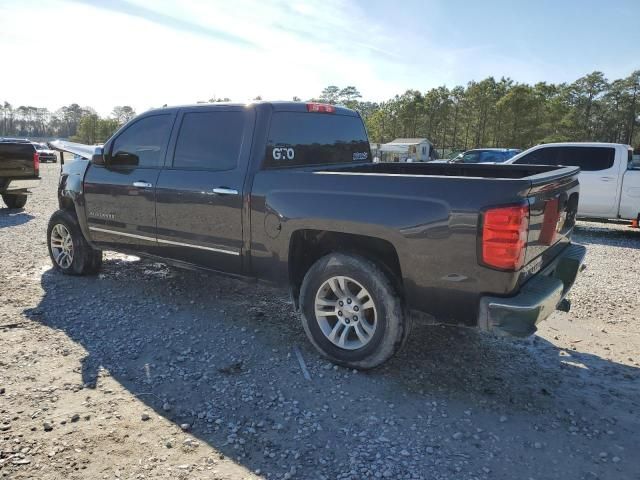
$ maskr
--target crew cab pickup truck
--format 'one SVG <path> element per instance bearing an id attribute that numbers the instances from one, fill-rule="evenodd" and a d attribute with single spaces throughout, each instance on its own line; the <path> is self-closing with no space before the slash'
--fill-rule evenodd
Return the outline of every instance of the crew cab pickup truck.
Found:
<path id="1" fill-rule="evenodd" d="M 130 121 L 100 148 L 52 141 L 52 147 L 91 159 L 65 162 L 59 184 L 59 210 L 49 219 L 48 244 L 53 265 L 64 273 L 80 275 L 98 271 L 104 249 L 136 253 L 180 266 L 196 267 L 288 286 L 308 337 L 320 353 L 334 362 L 354 368 L 373 368 L 391 357 L 407 339 L 413 311 L 425 312 L 438 320 L 477 327 L 503 335 L 526 336 L 535 332 L 537 324 L 557 308 L 568 309 L 566 297 L 582 265 L 586 249 L 571 242 L 579 193 L 576 167 L 372 163 L 366 131 L 359 114 L 349 109 L 314 103 L 276 102 L 245 105 L 213 104 L 151 110 Z"/>
<path id="2" fill-rule="evenodd" d="M 554 166 L 563 165 L 580 167 L 579 181 L 581 186 L 578 210 L 578 217 L 597 219 L 619 219 L 635 221 L 636 226 L 640 216 L 640 169 L 633 161 L 633 149 L 628 145 L 609 143 L 552 143 L 535 146 L 510 159 L 507 163 L 519 165 L 530 164 L 550 165 Z"/>
<path id="3" fill-rule="evenodd" d="M 35 146 L 28 140 L 4 138 L 0 138 L 0 193 L 5 204 L 10 208 L 22 208 L 26 203 L 31 188 L 35 188 L 40 182 L 39 171 L 40 163 L 39 154 Z"/>

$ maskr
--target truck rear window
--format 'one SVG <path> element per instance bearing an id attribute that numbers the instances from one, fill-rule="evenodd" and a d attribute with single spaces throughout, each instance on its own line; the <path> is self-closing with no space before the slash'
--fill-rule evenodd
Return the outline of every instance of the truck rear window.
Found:
<path id="1" fill-rule="evenodd" d="M 366 162 L 370 161 L 370 148 L 364 126 L 360 117 L 333 114 L 290 112 L 277 112 L 273 115 L 269 134 L 264 163 L 265 167 L 270 168 Z"/>
<path id="2" fill-rule="evenodd" d="M 29 143 L 6 143 L 0 142 L 0 156 L 8 158 L 32 158 L 35 151 L 35 147 Z"/>

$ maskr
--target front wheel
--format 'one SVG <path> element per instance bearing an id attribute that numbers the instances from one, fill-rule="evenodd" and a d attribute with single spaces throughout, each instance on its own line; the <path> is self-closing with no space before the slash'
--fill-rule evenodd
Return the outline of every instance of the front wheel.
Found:
<path id="1" fill-rule="evenodd" d="M 2 194 L 2 198 L 4 202 L 8 208 L 13 209 L 23 208 L 27 201 L 27 195 L 23 194 Z"/>
<path id="2" fill-rule="evenodd" d="M 97 273 L 102 263 L 102 251 L 92 248 L 85 239 L 80 229 L 77 218 L 73 213 L 63 210 L 58 210 L 52 216 L 49 222 L 47 233 L 49 255 L 55 268 L 63 273 L 73 275 L 84 275 Z"/>
<path id="3" fill-rule="evenodd" d="M 410 319 L 404 314 L 402 302 L 388 278 L 376 265 L 365 258 L 354 255 L 335 253 L 319 259 L 307 272 L 301 288 L 300 299 L 303 326 L 308 337 L 318 351 L 332 362 L 351 368 L 366 369 L 377 367 L 393 356 L 401 347 L 407 339 L 410 327 Z"/>

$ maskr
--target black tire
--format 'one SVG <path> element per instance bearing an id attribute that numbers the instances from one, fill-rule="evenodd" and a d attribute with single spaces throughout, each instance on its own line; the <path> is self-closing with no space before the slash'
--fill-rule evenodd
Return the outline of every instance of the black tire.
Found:
<path id="1" fill-rule="evenodd" d="M 2 198 L 4 202 L 8 208 L 13 209 L 23 208 L 27 201 L 27 194 L 2 194 Z"/>
<path id="2" fill-rule="evenodd" d="M 372 262 L 360 256 L 340 253 L 333 253 L 321 258 L 309 269 L 303 281 L 300 294 L 301 318 L 304 329 L 310 341 L 321 354 L 332 362 L 346 367 L 366 370 L 379 366 L 398 352 L 407 340 L 411 325 L 411 319 L 404 311 L 403 303 L 386 275 Z M 359 283 L 369 292 L 377 313 L 377 324 L 370 340 L 362 348 L 352 349 L 342 348 L 331 342 L 323 332 L 315 313 L 315 303 L 316 295 L 323 286 L 325 282 L 335 276 L 349 277 Z"/>
<path id="3" fill-rule="evenodd" d="M 53 265 L 55 268 L 65 274 L 74 275 L 89 275 L 97 273 L 100 269 L 102 264 L 102 251 L 92 248 L 87 242 L 81 231 L 76 215 L 70 211 L 64 210 L 57 210 L 51 217 L 48 225 L 47 234 L 47 242 L 49 254 Z M 53 230 L 58 224 L 62 225 L 70 234 L 73 247 L 73 251 L 72 260 L 69 265 L 62 265 L 57 262 L 54 256 L 51 239 Z"/>

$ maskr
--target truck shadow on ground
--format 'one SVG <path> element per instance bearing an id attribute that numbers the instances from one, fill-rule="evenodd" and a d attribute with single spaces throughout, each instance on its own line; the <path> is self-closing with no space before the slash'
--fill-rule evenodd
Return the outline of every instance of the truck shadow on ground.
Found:
<path id="1" fill-rule="evenodd" d="M 35 218 L 33 215 L 27 213 L 22 209 L 18 209 L 0 208 L 0 228 L 6 228 L 10 227 L 17 226 L 27 223 Z"/>
<path id="2" fill-rule="evenodd" d="M 353 434 L 365 431 L 377 438 L 381 429 L 370 418 L 394 418 L 394 423 L 381 426 L 390 444 L 405 445 L 408 431 L 414 430 L 411 441 L 427 442 L 434 428 L 426 417 L 434 403 L 447 405 L 448 419 L 439 419 L 440 424 L 458 421 L 471 408 L 490 427 L 502 413 L 522 415 L 533 422 L 538 415 L 555 415 L 571 404 L 572 408 L 589 408 L 600 417 L 617 414 L 619 408 L 638 411 L 640 369 L 608 361 L 595 355 L 562 349 L 539 337 L 521 342 L 503 341 L 469 330 L 417 325 L 406 348 L 386 365 L 374 371 L 357 373 L 327 364 L 309 346 L 285 293 L 213 275 L 171 269 L 161 264 L 135 261 L 107 260 L 99 277 L 72 278 L 50 270 L 42 274 L 43 299 L 36 308 L 24 311 L 27 317 L 61 331 L 86 350 L 78 380 L 87 388 L 100 390 L 102 378 L 109 375 L 158 414 L 179 425 L 188 423 L 192 434 L 249 469 L 276 476 L 287 472 L 295 451 L 310 467 L 349 461 L 347 448 Z M 298 344 L 311 375 L 311 381 L 305 380 L 293 349 Z"/>

